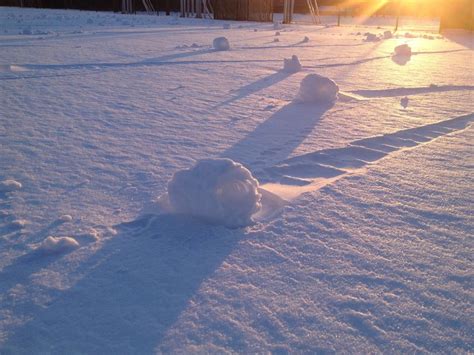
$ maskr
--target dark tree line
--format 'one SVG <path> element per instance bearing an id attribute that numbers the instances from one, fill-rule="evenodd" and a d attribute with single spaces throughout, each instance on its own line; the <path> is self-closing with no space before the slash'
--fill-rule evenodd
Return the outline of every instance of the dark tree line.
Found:
<path id="1" fill-rule="evenodd" d="M 77 9 L 99 11 L 121 11 L 122 0 L 103 0 L 99 1 L 87 0 L 0 0 L 0 6 L 18 6 L 44 8 L 69 9 Z M 151 0 L 153 6 L 161 11 L 179 11 L 179 0 Z M 136 11 L 140 11 L 144 10 L 141 0 L 133 0 L 133 7 Z"/>
<path id="2" fill-rule="evenodd" d="M 21 4 L 26 7 L 51 8 L 64 8 L 90 10 L 101 11 L 121 11 L 121 0 L 102 0 L 98 1 L 90 0 L 0 0 L 0 6 L 21 6 Z M 178 0 L 151 0 L 152 3 L 155 9 L 162 11 L 170 10 L 171 11 L 179 11 L 180 1 Z M 298 12 L 307 12 L 306 0 L 296 0 L 295 10 Z M 273 0 L 275 12 L 281 12 L 283 8 L 283 0 Z M 332 5 L 342 1 L 340 0 L 318 0 L 318 4 L 323 5 Z M 133 8 L 139 11 L 144 10 L 141 0 L 134 0 Z M 210 0 L 213 2 L 226 1 L 224 0 Z"/>

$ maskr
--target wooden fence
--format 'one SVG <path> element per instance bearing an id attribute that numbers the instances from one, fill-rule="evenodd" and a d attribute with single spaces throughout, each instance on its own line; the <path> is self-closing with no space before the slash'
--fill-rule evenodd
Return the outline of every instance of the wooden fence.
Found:
<path id="1" fill-rule="evenodd" d="M 231 20 L 252 21 L 265 22 L 269 22 L 273 21 L 273 0 L 213 0 L 214 12 L 214 19 Z"/>

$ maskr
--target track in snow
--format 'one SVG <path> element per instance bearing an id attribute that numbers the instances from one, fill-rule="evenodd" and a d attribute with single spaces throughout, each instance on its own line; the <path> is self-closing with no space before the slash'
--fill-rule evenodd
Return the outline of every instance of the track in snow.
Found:
<path id="1" fill-rule="evenodd" d="M 287 159 L 276 165 L 265 169 L 260 173 L 256 173 L 259 180 L 263 182 L 262 188 L 286 200 L 291 200 L 306 192 L 313 191 L 345 176 L 359 171 L 368 165 L 376 162 L 392 154 L 428 143 L 439 137 L 464 130 L 474 121 L 474 113 L 443 121 L 410 129 L 403 130 L 388 134 L 357 140 L 342 148 L 329 149 L 321 150 Z"/>

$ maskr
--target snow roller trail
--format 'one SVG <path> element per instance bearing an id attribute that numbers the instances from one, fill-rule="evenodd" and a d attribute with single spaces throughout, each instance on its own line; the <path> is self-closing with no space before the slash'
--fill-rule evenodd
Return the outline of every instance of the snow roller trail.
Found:
<path id="1" fill-rule="evenodd" d="M 265 192 L 273 194 L 287 201 L 291 201 L 303 193 L 317 190 L 347 175 L 361 172 L 367 165 L 375 163 L 386 157 L 405 150 L 414 148 L 431 142 L 439 137 L 459 132 L 468 128 L 474 120 L 474 113 L 467 115 L 461 116 L 439 122 L 410 129 L 402 130 L 393 133 L 371 137 L 354 141 L 342 148 L 320 150 L 287 159 L 276 165 L 265 169 L 260 172 L 256 172 L 256 175 L 262 183 L 261 188 Z"/>
<path id="2" fill-rule="evenodd" d="M 456 91 L 474 91 L 474 86 L 470 85 L 429 85 L 431 86 L 417 87 L 406 87 L 387 89 L 363 90 L 347 91 L 340 91 L 339 95 L 342 100 L 347 101 L 365 101 L 373 99 L 377 99 L 395 97 L 411 96 L 415 95 L 447 92 Z"/>

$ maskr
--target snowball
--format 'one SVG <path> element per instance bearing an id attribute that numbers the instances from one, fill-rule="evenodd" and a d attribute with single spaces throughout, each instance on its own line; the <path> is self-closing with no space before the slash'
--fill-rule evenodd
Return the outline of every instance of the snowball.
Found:
<path id="1" fill-rule="evenodd" d="M 273 42 L 280 42 L 279 38 L 274 38 Z"/>
<path id="2" fill-rule="evenodd" d="M 293 55 L 291 59 L 284 59 L 284 66 L 283 70 L 286 72 L 291 73 L 295 73 L 300 71 L 302 67 L 298 57 L 295 55 Z"/>
<path id="3" fill-rule="evenodd" d="M 66 215 L 61 215 L 59 218 L 60 221 L 65 222 L 71 222 L 73 218 L 71 217 L 73 216 L 69 215 L 65 214 Z"/>
<path id="4" fill-rule="evenodd" d="M 213 40 L 213 48 L 218 51 L 225 51 L 230 49 L 230 45 L 228 39 L 225 37 L 218 37 Z"/>
<path id="5" fill-rule="evenodd" d="M 74 249 L 79 247 L 79 243 L 75 239 L 71 237 L 58 237 L 48 236 L 36 249 L 36 251 L 41 252 L 47 254 L 52 254 L 59 253 Z"/>
<path id="6" fill-rule="evenodd" d="M 407 97 L 405 97 L 401 99 L 400 102 L 400 103 L 403 108 L 407 108 L 409 102 L 409 98 Z"/>
<path id="7" fill-rule="evenodd" d="M 411 49 L 408 44 L 403 44 L 398 46 L 394 48 L 394 51 L 395 55 L 400 56 L 411 56 L 412 52 Z"/>
<path id="8" fill-rule="evenodd" d="M 391 31 L 388 30 L 384 32 L 383 36 L 385 39 L 389 39 L 393 37 L 393 35 Z"/>
<path id="9" fill-rule="evenodd" d="M 280 36 L 281 34 L 278 30 L 275 34 L 275 36 Z"/>
<path id="10" fill-rule="evenodd" d="M 304 43 L 308 43 L 310 39 L 309 38 L 308 36 L 305 36 L 302 42 Z"/>
<path id="11" fill-rule="evenodd" d="M 370 33 L 366 33 L 366 39 L 364 39 L 368 42 L 373 42 L 380 41 L 380 39 L 376 34 Z"/>
<path id="12" fill-rule="evenodd" d="M 337 84 L 332 80 L 326 77 L 315 74 L 309 74 L 303 79 L 301 83 L 299 92 L 296 99 L 297 102 L 310 103 L 331 103 L 335 101 L 338 96 L 339 88 Z"/>
<path id="13" fill-rule="evenodd" d="M 10 192 L 16 190 L 23 188 L 21 183 L 14 180 L 9 179 L 0 182 L 0 193 Z"/>
<path id="14" fill-rule="evenodd" d="M 206 159 L 198 161 L 193 168 L 176 172 L 168 185 L 168 197 L 171 208 L 175 212 L 195 216 L 210 222 L 224 225 L 228 227 L 241 227 L 251 223 L 253 214 L 261 209 L 261 195 L 258 190 L 259 183 L 245 167 L 229 159 Z"/>

